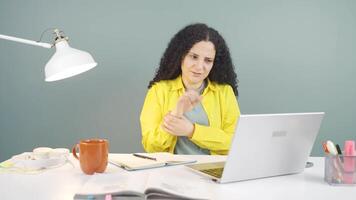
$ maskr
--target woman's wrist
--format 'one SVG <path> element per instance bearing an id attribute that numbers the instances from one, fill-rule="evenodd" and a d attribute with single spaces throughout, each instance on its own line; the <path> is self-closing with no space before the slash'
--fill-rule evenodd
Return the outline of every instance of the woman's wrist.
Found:
<path id="1" fill-rule="evenodd" d="M 170 112 L 172 115 L 177 116 L 178 114 L 176 107 L 175 109 L 174 109 L 171 111 Z"/>
<path id="2" fill-rule="evenodd" d="M 175 116 L 178 117 L 182 117 L 183 113 L 177 109 L 179 108 L 177 107 L 175 107 L 170 113 Z"/>
<path id="3" fill-rule="evenodd" d="M 195 124 L 192 123 L 191 126 L 191 128 L 189 132 L 188 133 L 187 137 L 192 138 L 194 133 L 195 128 Z"/>

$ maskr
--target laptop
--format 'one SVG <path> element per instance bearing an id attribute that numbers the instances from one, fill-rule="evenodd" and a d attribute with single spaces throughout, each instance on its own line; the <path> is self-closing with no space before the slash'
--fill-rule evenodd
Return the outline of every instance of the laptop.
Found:
<path id="1" fill-rule="evenodd" d="M 322 120 L 325 114 L 324 112 L 315 112 L 311 113 L 297 113 L 273 114 L 241 115 L 239 120 L 237 126 L 227 158 L 225 162 L 207 163 L 185 165 L 194 171 L 204 175 L 219 183 L 224 183 L 247 180 L 269 177 L 299 173 L 303 171 L 306 165 L 307 160 L 310 154 L 315 140 L 320 128 Z"/>

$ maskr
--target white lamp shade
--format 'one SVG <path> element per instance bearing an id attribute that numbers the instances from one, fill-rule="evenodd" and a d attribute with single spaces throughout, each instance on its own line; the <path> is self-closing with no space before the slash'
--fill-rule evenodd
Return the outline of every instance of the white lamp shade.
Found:
<path id="1" fill-rule="evenodd" d="M 70 47 L 67 41 L 63 40 L 55 44 L 56 50 L 55 54 L 51 58 L 48 62 L 45 67 L 45 81 L 49 82 L 63 79 L 74 76 L 94 68 L 98 64 L 94 60 L 92 56 L 88 53 L 84 51 L 78 50 Z"/>

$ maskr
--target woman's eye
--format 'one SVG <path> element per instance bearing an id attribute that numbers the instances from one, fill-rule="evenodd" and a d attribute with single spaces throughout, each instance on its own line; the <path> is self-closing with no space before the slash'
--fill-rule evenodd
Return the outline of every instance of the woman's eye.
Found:
<path id="1" fill-rule="evenodd" d="M 208 63 L 212 63 L 214 61 L 209 59 L 205 61 Z"/>
<path id="2" fill-rule="evenodd" d="M 189 56 L 193 59 L 197 59 L 199 57 L 196 55 L 191 55 Z"/>

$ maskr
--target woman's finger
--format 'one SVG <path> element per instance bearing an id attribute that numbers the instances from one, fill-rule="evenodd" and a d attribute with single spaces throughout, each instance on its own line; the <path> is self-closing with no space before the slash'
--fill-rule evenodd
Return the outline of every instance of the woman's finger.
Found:
<path id="1" fill-rule="evenodd" d="M 193 91 L 195 92 L 191 92 L 187 93 L 188 98 L 189 96 L 190 102 L 193 106 L 194 106 L 201 101 L 202 97 L 203 96 L 200 96 L 197 92 Z"/>
<path id="2" fill-rule="evenodd" d="M 169 114 L 166 115 L 163 119 L 163 121 L 167 128 L 168 127 L 169 129 L 173 129 L 175 124 L 179 123 L 179 120 L 183 120 L 182 119 L 181 117 L 177 117 L 169 113 Z"/>
<path id="3" fill-rule="evenodd" d="M 161 126 L 163 130 L 169 133 L 173 134 L 173 132 L 169 124 L 168 124 L 164 122 L 163 122 Z"/>
<path id="4" fill-rule="evenodd" d="M 185 94 L 188 98 L 189 96 L 190 101 L 193 102 L 195 102 L 198 98 L 199 100 L 199 95 L 196 91 L 192 90 L 185 93 Z"/>
<path id="5" fill-rule="evenodd" d="M 174 123 L 175 120 L 175 116 L 169 113 L 166 115 L 164 115 L 166 116 L 162 119 L 168 123 Z"/>

